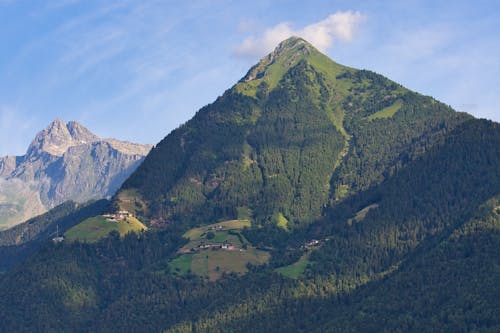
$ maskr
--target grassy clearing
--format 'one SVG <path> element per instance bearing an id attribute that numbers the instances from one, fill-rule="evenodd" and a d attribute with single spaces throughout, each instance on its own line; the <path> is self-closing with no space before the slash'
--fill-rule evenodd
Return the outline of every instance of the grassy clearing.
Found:
<path id="1" fill-rule="evenodd" d="M 359 211 L 354 218 L 357 222 L 362 221 L 366 216 L 371 209 L 376 209 L 380 205 L 376 204 L 372 204 L 368 206 Z"/>
<path id="2" fill-rule="evenodd" d="M 251 221 L 253 213 L 251 209 L 247 207 L 237 207 L 237 214 L 238 220 L 242 220 Z"/>
<path id="3" fill-rule="evenodd" d="M 371 204 L 358 211 L 355 216 L 347 221 L 347 222 L 350 226 L 354 220 L 354 222 L 359 222 L 363 220 L 366 216 L 370 210 L 378 208 L 380 206 L 377 204 Z"/>
<path id="4" fill-rule="evenodd" d="M 230 220 L 226 221 L 191 229 L 182 236 L 191 240 L 195 240 L 201 238 L 203 234 L 213 229 L 217 229 L 219 226 L 222 227 L 221 231 L 224 231 L 238 229 L 242 229 L 245 227 L 251 227 L 251 222 L 248 220 Z"/>
<path id="5" fill-rule="evenodd" d="M 308 264 L 310 264 L 309 257 L 311 252 L 307 252 L 296 262 L 290 265 L 278 268 L 275 271 L 278 273 L 290 278 L 295 279 L 299 278 L 304 272 Z"/>
<path id="6" fill-rule="evenodd" d="M 279 227 L 287 231 L 289 230 L 288 225 L 288 221 L 284 216 L 282 213 L 276 213 L 273 219 L 278 227 Z"/>
<path id="7" fill-rule="evenodd" d="M 367 117 L 367 120 L 372 121 L 370 120 L 377 119 L 389 118 L 391 117 L 398 111 L 399 111 L 403 104 L 402 100 L 397 100 L 391 105 Z"/>
<path id="8" fill-rule="evenodd" d="M 230 234 L 227 232 L 218 232 L 215 234 L 215 238 L 212 241 L 216 243 L 222 243 L 226 242 L 233 243 L 240 243 L 239 238 L 235 235 Z"/>
<path id="9" fill-rule="evenodd" d="M 88 218 L 70 229 L 63 236 L 69 241 L 74 241 L 76 240 L 86 242 L 94 242 L 107 236 L 110 232 L 115 230 L 118 231 L 121 236 L 123 236 L 129 232 L 139 232 L 148 228 L 134 217 L 129 217 L 125 220 L 118 220 L 118 222 L 108 222 L 105 217 L 98 216 L 96 217 Z"/>
<path id="10" fill-rule="evenodd" d="M 243 274 L 247 272 L 247 264 L 260 265 L 265 263 L 269 260 L 270 254 L 265 251 L 258 250 L 254 248 L 248 248 L 246 251 L 242 250 L 229 251 L 221 250 L 208 250 L 202 251 L 193 255 L 192 266 L 193 273 L 203 276 L 208 276 L 210 280 L 214 281 L 222 277 L 223 273 L 229 273 L 233 272 L 239 274 Z"/>
<path id="11" fill-rule="evenodd" d="M 169 265 L 171 269 L 174 273 L 182 275 L 186 274 L 191 271 L 192 257 L 194 257 L 190 254 L 185 254 L 187 255 L 182 255 L 174 259 L 169 262 Z"/>
<path id="12" fill-rule="evenodd" d="M 178 252 L 185 253 L 170 261 L 169 265 L 175 274 L 185 274 L 189 272 L 201 276 L 205 276 L 213 281 L 219 279 L 225 273 L 232 273 L 243 274 L 247 272 L 247 264 L 259 265 L 268 262 L 270 255 L 268 252 L 255 249 L 240 232 L 244 227 L 251 227 L 250 220 L 230 220 L 192 229 L 183 235 L 191 241 Z M 199 248 L 201 244 L 213 246 L 210 249 Z M 229 249 L 219 248 L 224 244 L 233 246 Z M 211 234 L 212 237 L 206 237 Z"/>
<path id="13" fill-rule="evenodd" d="M 208 250 L 195 254 L 192 258 L 191 269 L 192 273 L 193 273 L 200 276 L 207 276 L 208 268 L 208 263 L 209 259 Z"/>

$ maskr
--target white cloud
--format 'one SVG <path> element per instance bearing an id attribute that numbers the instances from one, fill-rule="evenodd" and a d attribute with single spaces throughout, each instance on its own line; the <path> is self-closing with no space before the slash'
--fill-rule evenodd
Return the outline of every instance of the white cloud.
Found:
<path id="1" fill-rule="evenodd" d="M 280 41 L 292 36 L 299 36 L 307 40 L 321 51 L 324 52 L 329 48 L 337 41 L 352 41 L 357 28 L 365 17 L 359 12 L 346 11 L 344 12 L 337 12 L 330 15 L 325 19 L 309 25 L 297 30 L 293 29 L 289 22 L 282 22 L 271 28 L 266 29 L 261 36 L 256 37 L 252 36 L 245 39 L 241 44 L 236 47 L 234 51 L 236 55 L 244 57 L 250 57 L 261 56 L 273 50 Z"/>
<path id="2" fill-rule="evenodd" d="M 279 24 L 272 28 L 265 30 L 262 36 L 258 38 L 253 37 L 249 37 L 244 40 L 235 50 L 235 54 L 239 56 L 260 56 L 271 51 L 279 42 L 293 35 L 294 33 L 290 26 L 290 24 L 286 22 Z"/>

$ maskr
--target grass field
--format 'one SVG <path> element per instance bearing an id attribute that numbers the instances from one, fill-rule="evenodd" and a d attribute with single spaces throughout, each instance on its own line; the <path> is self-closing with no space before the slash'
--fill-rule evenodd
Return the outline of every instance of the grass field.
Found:
<path id="1" fill-rule="evenodd" d="M 245 227 L 250 227 L 252 223 L 248 220 L 230 220 L 226 221 L 191 229 L 182 236 L 191 240 L 195 240 L 201 238 L 203 234 L 209 231 L 214 228 L 221 226 L 223 231 L 231 230 L 236 229 L 242 229 Z"/>
<path id="2" fill-rule="evenodd" d="M 207 249 L 193 254 L 184 254 L 170 261 L 169 265 L 171 270 L 176 274 L 183 275 L 190 272 L 200 276 L 207 276 L 210 280 L 214 281 L 222 277 L 222 273 L 232 273 L 243 274 L 248 271 L 247 264 L 260 265 L 267 263 L 271 255 L 267 252 L 250 247 L 245 250 L 238 250 L 232 251 Z"/>
<path id="3" fill-rule="evenodd" d="M 311 252 L 310 251 L 301 256 L 301 257 L 298 261 L 290 265 L 278 268 L 275 271 L 285 276 L 290 278 L 295 279 L 299 278 L 304 272 L 308 264 L 310 264 L 309 257 Z"/>
<path id="4" fill-rule="evenodd" d="M 358 211 L 354 217 L 354 218 L 349 219 L 348 222 L 349 225 L 352 224 L 353 220 L 355 222 L 359 222 L 363 220 L 366 216 L 370 210 L 378 208 L 380 206 L 377 204 L 372 204 L 370 205 L 365 207 L 359 211 Z"/>
<path id="5" fill-rule="evenodd" d="M 111 231 L 115 230 L 119 232 L 122 237 L 129 232 L 137 232 L 148 229 L 141 222 L 134 217 L 129 217 L 125 220 L 118 220 L 118 222 L 108 222 L 105 217 L 98 216 L 96 217 L 88 218 L 70 229 L 63 236 L 69 241 L 73 241 L 77 240 L 85 242 L 94 242 L 108 235 Z"/>
<path id="6" fill-rule="evenodd" d="M 269 261 L 270 253 L 250 247 L 246 250 L 236 250 L 232 251 L 207 249 L 193 254 L 186 254 L 174 259 L 170 263 L 170 267 L 179 274 L 184 274 L 190 270 L 194 274 L 201 276 L 206 276 L 212 281 L 219 279 L 225 273 L 232 273 L 243 274 L 247 272 L 247 264 L 260 265 Z"/>
<path id="7" fill-rule="evenodd" d="M 187 254 L 178 257 L 172 260 L 169 264 L 170 267 L 175 273 L 183 275 L 188 273 L 191 269 L 193 255 L 191 254 Z"/>
<path id="8" fill-rule="evenodd" d="M 240 220 L 246 220 L 250 221 L 252 218 L 253 213 L 251 209 L 247 207 L 237 207 L 237 219 Z M 246 145 L 248 145 L 247 143 Z"/>
<path id="9" fill-rule="evenodd" d="M 179 251 L 188 251 L 195 247 L 195 252 L 180 255 L 169 262 L 170 269 L 176 274 L 185 274 L 189 272 L 201 276 L 205 276 L 213 281 L 219 279 L 225 273 L 232 273 L 243 274 L 247 272 L 247 264 L 259 265 L 268 262 L 270 255 L 268 252 L 254 248 L 239 231 L 245 227 L 250 227 L 250 221 L 246 220 L 230 220 L 192 229 L 185 233 L 183 236 L 191 241 Z M 212 248 L 204 249 L 197 248 L 202 244 L 231 244 L 235 247 L 231 249 Z M 208 238 L 209 233 L 213 233 L 213 237 Z"/>
<path id="10" fill-rule="evenodd" d="M 367 117 L 368 120 L 378 119 L 385 118 L 389 118 L 391 117 L 402 107 L 403 103 L 401 100 L 397 100 L 391 105 Z"/>
<path id="11" fill-rule="evenodd" d="M 288 231 L 288 221 L 282 213 L 277 213 L 273 218 L 277 226 L 285 230 L 286 231 Z"/>
<path id="12" fill-rule="evenodd" d="M 269 261 L 270 253 L 250 247 L 246 250 L 238 251 L 210 250 L 200 252 L 194 255 L 193 263 L 195 263 L 197 257 L 201 257 L 199 262 L 203 265 L 197 269 L 193 267 L 193 272 L 198 272 L 196 274 L 208 276 L 213 281 L 219 279 L 224 272 L 229 273 L 234 272 L 239 274 L 243 274 L 247 272 L 246 264 L 260 265 Z"/>

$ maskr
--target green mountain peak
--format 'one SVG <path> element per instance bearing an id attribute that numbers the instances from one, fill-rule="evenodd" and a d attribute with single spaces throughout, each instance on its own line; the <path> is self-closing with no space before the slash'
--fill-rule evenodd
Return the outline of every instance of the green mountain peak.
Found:
<path id="1" fill-rule="evenodd" d="M 307 41 L 299 37 L 294 36 L 283 41 L 270 53 L 264 57 L 255 65 L 246 74 L 238 83 L 235 88 L 238 92 L 248 96 L 256 96 L 257 92 L 264 87 L 270 90 L 275 88 L 285 73 L 302 61 L 306 62 L 318 71 L 330 78 L 335 80 L 335 76 L 331 76 L 332 73 L 337 75 L 346 70 L 347 68 L 336 63 L 323 54 Z"/>
<path id="2" fill-rule="evenodd" d="M 296 37 L 290 37 L 279 44 L 274 50 L 259 61 L 259 63 L 252 67 L 241 81 L 246 82 L 255 80 L 263 77 L 270 72 L 271 68 L 274 64 L 279 64 L 284 69 L 288 68 L 297 63 L 297 61 L 306 57 L 314 52 L 318 52 L 313 46 L 303 39 Z"/>
<path id="3" fill-rule="evenodd" d="M 186 227 L 224 219 L 236 219 L 242 210 L 248 213 L 255 225 L 274 225 L 289 230 L 311 223 L 324 215 L 326 209 L 359 192 L 379 183 L 398 166 L 419 155 L 411 144 L 422 139 L 422 146 L 432 145 L 441 130 L 460 121 L 449 108 L 431 99 L 411 92 L 381 75 L 365 70 L 358 70 L 337 64 L 301 38 L 293 37 L 280 43 L 276 49 L 251 68 L 246 76 L 213 103 L 201 109 L 190 121 L 171 133 L 155 147 L 135 173 L 127 180 L 115 199 L 115 204 L 156 225 L 178 224 Z M 139 203 L 133 207 L 130 202 Z"/>

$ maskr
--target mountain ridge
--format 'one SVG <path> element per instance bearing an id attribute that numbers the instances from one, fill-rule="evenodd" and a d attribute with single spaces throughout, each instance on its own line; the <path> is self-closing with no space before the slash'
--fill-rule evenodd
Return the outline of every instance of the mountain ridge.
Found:
<path id="1" fill-rule="evenodd" d="M 66 122 L 58 118 L 37 134 L 29 146 L 25 155 L 0 157 L 0 180 L 2 184 L 0 195 L 0 227 L 4 228 L 24 221 L 68 200 L 73 200 L 79 202 L 111 196 L 114 192 L 142 160 L 152 146 L 136 144 L 112 139 L 101 139 L 79 123 L 74 121 Z"/>

